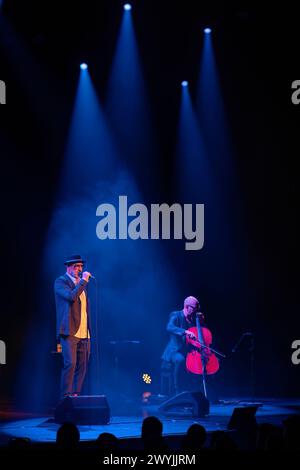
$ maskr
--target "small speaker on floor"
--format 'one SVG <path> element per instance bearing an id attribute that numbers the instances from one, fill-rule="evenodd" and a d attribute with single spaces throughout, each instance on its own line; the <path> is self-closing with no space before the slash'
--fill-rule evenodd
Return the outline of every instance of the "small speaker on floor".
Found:
<path id="1" fill-rule="evenodd" d="M 255 416 L 257 410 L 260 405 L 255 405 L 251 406 L 238 407 L 234 408 L 232 415 L 227 425 L 227 429 L 244 430 L 251 429 L 255 428 L 257 424 Z"/>
<path id="2" fill-rule="evenodd" d="M 110 409 L 105 395 L 84 395 L 86 396 L 71 397 L 67 397 L 60 401 L 55 410 L 54 418 L 56 423 L 72 422 L 75 424 L 108 424 L 110 420 Z"/>
<path id="3" fill-rule="evenodd" d="M 209 415 L 209 402 L 202 392 L 182 392 L 169 399 L 161 404 L 158 409 L 162 413 L 168 416 L 188 416 L 203 417 Z"/>

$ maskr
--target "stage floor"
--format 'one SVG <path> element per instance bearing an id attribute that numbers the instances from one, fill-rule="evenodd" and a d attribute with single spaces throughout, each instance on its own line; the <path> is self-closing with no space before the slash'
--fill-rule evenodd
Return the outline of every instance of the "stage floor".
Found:
<path id="1" fill-rule="evenodd" d="M 103 432 L 114 433 L 119 439 L 140 438 L 142 422 L 145 417 L 153 415 L 159 417 L 163 424 L 163 436 L 170 436 L 183 435 L 192 423 L 199 423 L 204 426 L 208 433 L 217 430 L 227 430 L 227 425 L 235 407 L 251 406 L 256 403 L 260 404 L 256 414 L 257 423 L 268 422 L 277 425 L 282 425 L 282 421 L 290 414 L 300 414 L 300 400 L 255 398 L 255 400 L 249 400 L 233 398 L 221 400 L 215 404 L 211 404 L 209 415 L 204 418 L 199 418 L 179 416 L 166 416 L 160 413 L 157 405 L 140 406 L 129 415 L 112 413 L 110 423 L 106 425 L 79 425 L 81 441 L 89 441 L 94 440 Z M 28 437 L 34 442 L 54 442 L 59 424 L 55 423 L 52 415 L 22 417 L 13 411 L 2 413 L 2 422 L 0 422 L 0 444 L 5 445 L 11 437 Z"/>

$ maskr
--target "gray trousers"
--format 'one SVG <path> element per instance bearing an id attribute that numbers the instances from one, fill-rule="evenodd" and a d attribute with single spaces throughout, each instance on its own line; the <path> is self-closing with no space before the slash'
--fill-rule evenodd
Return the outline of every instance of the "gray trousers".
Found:
<path id="1" fill-rule="evenodd" d="M 63 367 L 61 377 L 61 394 L 62 398 L 65 394 L 80 393 L 82 388 L 83 382 L 86 374 L 89 356 L 90 354 L 90 339 L 81 339 L 74 336 L 62 336 L 60 339 L 62 347 L 63 363 Z"/>

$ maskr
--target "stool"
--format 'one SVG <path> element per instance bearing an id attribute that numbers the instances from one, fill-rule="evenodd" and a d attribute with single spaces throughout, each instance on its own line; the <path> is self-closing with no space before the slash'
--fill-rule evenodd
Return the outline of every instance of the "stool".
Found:
<path id="1" fill-rule="evenodd" d="M 173 387 L 173 364 L 169 362 L 163 361 L 161 369 L 161 395 L 165 395 L 169 396 L 172 395 Z"/>
<path id="2" fill-rule="evenodd" d="M 170 396 L 172 393 L 172 374 L 170 373 L 163 373 L 162 371 L 161 376 L 161 395 L 163 395 Z"/>

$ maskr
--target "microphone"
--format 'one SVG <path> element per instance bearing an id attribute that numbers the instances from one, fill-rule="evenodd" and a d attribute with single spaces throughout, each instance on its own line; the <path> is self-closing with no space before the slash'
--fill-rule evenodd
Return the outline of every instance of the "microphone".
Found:
<path id="1" fill-rule="evenodd" d="M 91 275 L 90 273 L 89 279 L 97 280 L 96 279 L 92 274 Z M 80 271 L 79 275 L 82 279 L 82 276 L 83 272 L 81 272 Z"/>

